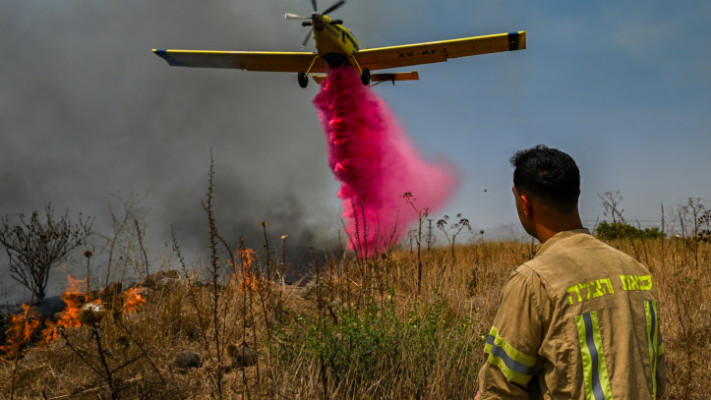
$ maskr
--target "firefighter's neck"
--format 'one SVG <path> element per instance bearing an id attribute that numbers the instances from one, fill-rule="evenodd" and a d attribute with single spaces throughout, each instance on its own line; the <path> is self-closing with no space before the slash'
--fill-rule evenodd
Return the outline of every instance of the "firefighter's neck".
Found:
<path id="1" fill-rule="evenodd" d="M 556 234 L 560 232 L 583 228 L 582 223 L 577 208 L 573 211 L 569 212 L 563 212 L 531 197 L 529 218 L 530 230 L 530 234 L 539 240 L 541 244 L 545 242 Z"/>

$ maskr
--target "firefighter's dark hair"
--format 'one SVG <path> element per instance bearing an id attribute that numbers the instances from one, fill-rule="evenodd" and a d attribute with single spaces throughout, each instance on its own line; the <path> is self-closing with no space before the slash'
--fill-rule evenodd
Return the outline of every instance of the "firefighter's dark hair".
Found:
<path id="1" fill-rule="evenodd" d="M 519 151 L 512 156 L 510 161 L 514 169 L 513 179 L 514 185 L 519 191 L 523 190 L 527 191 L 538 199 L 562 212 L 574 212 L 577 208 L 580 185 L 580 176 L 578 167 L 572 157 L 562 151 L 542 145 L 538 145 L 528 149 Z"/>

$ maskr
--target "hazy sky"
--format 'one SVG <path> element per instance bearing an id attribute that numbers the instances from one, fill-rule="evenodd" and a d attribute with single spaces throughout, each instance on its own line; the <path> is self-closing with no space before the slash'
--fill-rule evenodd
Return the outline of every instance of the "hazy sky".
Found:
<path id="1" fill-rule="evenodd" d="M 273 235 L 289 234 L 315 245 L 339 231 L 337 184 L 328 169 L 325 141 L 312 101 L 319 88 L 312 82 L 306 90 L 299 88 L 295 74 L 173 68 L 151 53 L 152 48 L 297 51 L 306 31 L 298 22 L 281 20 L 283 12 L 309 13 L 307 0 L 64 0 L 60 2 L 33 0 L 3 0 L 0 11 L 0 215 L 26 214 L 51 202 L 55 209 L 95 216 L 97 229 L 109 233 L 108 205 L 133 194 L 139 198 L 151 243 L 167 242 L 171 224 L 186 246 L 203 246 L 207 228 L 201 204 L 205 197 L 211 149 L 215 160 L 218 222 L 223 231 L 246 236 L 258 247 L 259 221 L 269 220 Z M 604 1 L 600 2 L 504 1 L 353 0 L 332 15 L 343 19 L 365 48 L 527 30 L 527 50 L 473 57 L 418 67 L 421 81 L 383 84 L 374 89 L 388 103 L 423 155 L 450 159 L 463 175 L 462 187 L 447 207 L 434 215 L 463 213 L 477 229 L 516 224 L 508 159 L 515 151 L 540 143 L 565 150 L 577 160 L 582 172 L 581 210 L 584 220 L 593 222 L 603 214 L 597 194 L 620 189 L 624 198 L 622 205 L 629 220 L 659 221 L 661 202 L 669 209 L 695 196 L 711 202 L 711 30 L 711 3 L 704 1 Z"/>

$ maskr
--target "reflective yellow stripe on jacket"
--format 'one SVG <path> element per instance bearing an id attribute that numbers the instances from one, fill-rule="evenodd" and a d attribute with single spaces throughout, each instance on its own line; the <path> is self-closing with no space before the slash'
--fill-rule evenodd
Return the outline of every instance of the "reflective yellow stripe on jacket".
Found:
<path id="1" fill-rule="evenodd" d="M 583 367 L 585 386 L 586 400 L 612 400 L 612 394 L 611 387 L 606 365 L 603 345 L 601 337 L 597 311 L 575 316 Z"/>
<path id="2" fill-rule="evenodd" d="M 653 300 L 651 300 L 644 303 L 647 325 L 647 334 L 650 359 L 652 370 L 653 394 L 656 399 L 657 385 L 656 377 L 657 371 L 657 360 L 664 352 L 664 347 L 659 328 L 659 322 L 657 302 Z"/>
<path id="3" fill-rule="evenodd" d="M 487 362 L 499 368 L 505 377 L 511 381 L 523 385 L 527 385 L 537 371 L 536 364 L 536 358 L 519 351 L 503 338 L 499 335 L 496 327 L 492 326 L 491 330 L 488 336 L 484 350 L 488 357 Z"/>

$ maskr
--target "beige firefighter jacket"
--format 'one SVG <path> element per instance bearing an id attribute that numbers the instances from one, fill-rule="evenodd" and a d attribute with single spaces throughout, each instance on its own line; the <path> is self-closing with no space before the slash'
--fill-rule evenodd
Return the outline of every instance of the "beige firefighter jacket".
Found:
<path id="1" fill-rule="evenodd" d="M 560 232 L 541 246 L 534 259 L 518 267 L 511 275 L 502 293 L 501 304 L 484 348 L 488 358 L 478 375 L 481 400 L 496 399 L 574 399 L 597 400 L 623 399 L 650 400 L 661 397 L 665 384 L 664 348 L 659 326 L 658 296 L 648 269 L 631 257 L 597 240 L 585 230 Z"/>

